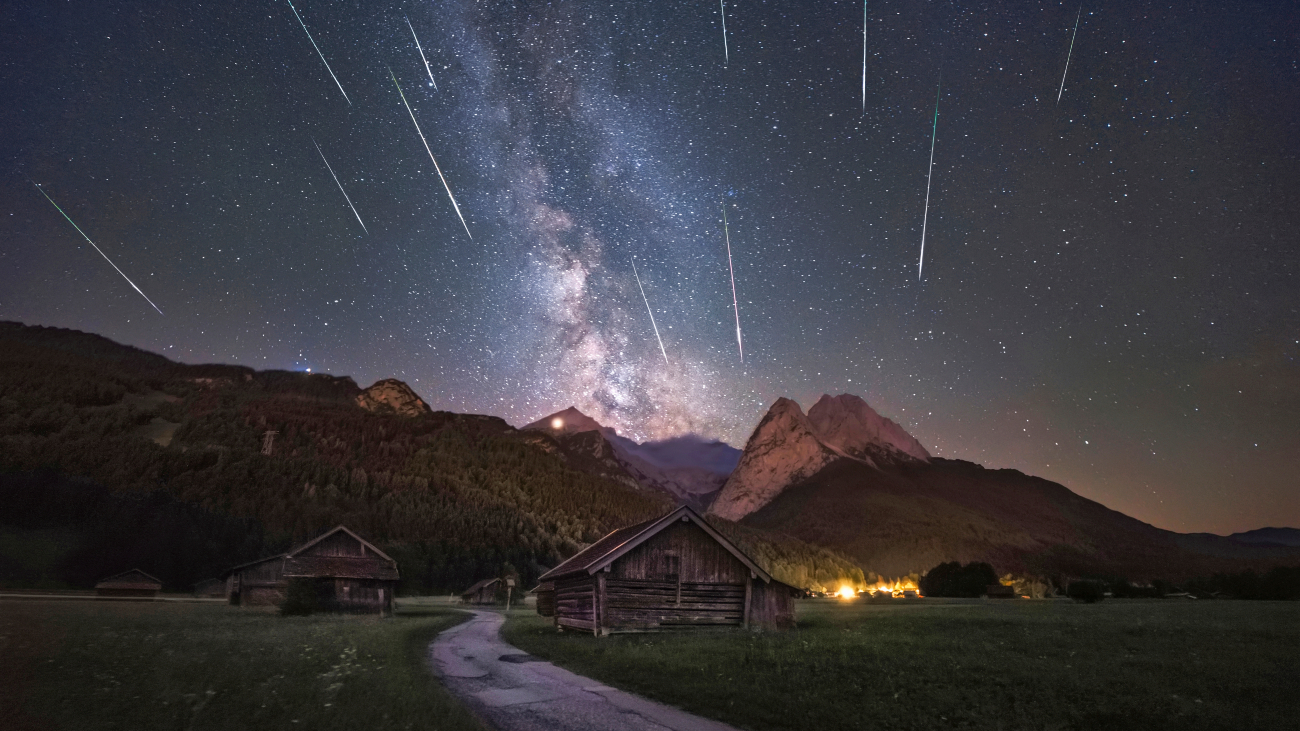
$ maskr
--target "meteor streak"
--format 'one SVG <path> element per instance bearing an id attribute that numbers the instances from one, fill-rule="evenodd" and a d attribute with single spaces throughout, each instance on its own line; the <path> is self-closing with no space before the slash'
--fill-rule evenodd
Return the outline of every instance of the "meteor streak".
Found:
<path id="1" fill-rule="evenodd" d="M 724 56 L 725 62 L 729 63 L 729 53 L 725 23 L 725 0 L 720 0 L 720 7 L 722 27 L 722 32 L 724 43 Z"/>
<path id="2" fill-rule="evenodd" d="M 1072 55 L 1072 49 L 1075 39 L 1077 36 L 1077 31 L 1081 14 L 1081 5 L 1076 17 L 1076 23 L 1067 55 L 1067 60 L 1060 88 L 1058 92 L 1058 106 L 1062 95 L 1064 85 L 1068 71 L 1069 62 Z"/>
<path id="3" fill-rule="evenodd" d="M 311 42 L 331 76 L 335 81 L 350 107 L 351 105 L 350 100 L 325 58 L 306 27 L 300 16 L 292 4 L 291 0 L 286 0 Z"/>
<path id="4" fill-rule="evenodd" d="M 867 0 L 863 1 L 863 48 L 862 79 L 863 111 L 865 114 L 866 98 L 866 81 L 867 59 Z"/>
<path id="5" fill-rule="evenodd" d="M 51 198 L 45 192 L 39 185 L 32 181 L 34 186 L 87 241 L 140 295 L 161 315 L 164 314 L 140 289 L 127 275 L 110 260 L 107 256 Z"/>
<path id="6" fill-rule="evenodd" d="M 344 196 L 349 206 L 352 210 L 358 221 L 362 226 L 364 231 L 368 234 L 368 230 L 349 198 L 325 156 L 313 138 L 313 143 L 321 156 L 331 174 Z"/>
<path id="7" fill-rule="evenodd" d="M 938 113 L 939 97 L 941 86 L 941 77 L 936 94 L 936 103 L 934 117 L 934 126 L 932 132 L 932 143 L 929 167 L 929 171 L 927 175 L 927 190 L 925 206 L 925 212 L 923 218 L 923 229 L 921 243 L 920 258 L 918 264 L 918 281 L 921 281 L 922 276 L 926 230 L 926 226 L 928 221 L 928 205 L 930 193 L 934 155 L 935 143 L 937 136 L 937 117 Z"/>
<path id="8" fill-rule="evenodd" d="M 390 74 L 398 90 L 403 102 L 432 161 L 444 186 L 454 208 L 468 236 L 472 241 L 472 236 L 449 186 L 424 136 L 399 84 L 390 68 Z"/>
<path id="9" fill-rule="evenodd" d="M 643 288 L 640 281 L 635 265 L 635 261 L 633 260 L 634 277 L 635 277 L 649 313 L 652 325 L 666 365 L 669 364 L 663 344 L 653 317 L 653 313 L 649 305 Z"/>
<path id="10" fill-rule="evenodd" d="M 431 83 L 436 92 L 438 89 L 433 76 L 427 59 L 423 53 L 422 48 L 413 28 L 410 23 L 409 18 L 405 18 L 411 31 L 416 44 L 429 76 Z"/>
<path id="11" fill-rule="evenodd" d="M 724 222 L 724 235 L 726 242 L 730 278 L 733 295 L 733 308 L 735 313 L 736 331 L 740 360 L 743 364 L 743 345 L 741 337 L 741 331 L 738 312 L 738 305 L 735 286 L 731 250 L 729 244 L 729 232 L 724 204 L 722 211 Z"/>

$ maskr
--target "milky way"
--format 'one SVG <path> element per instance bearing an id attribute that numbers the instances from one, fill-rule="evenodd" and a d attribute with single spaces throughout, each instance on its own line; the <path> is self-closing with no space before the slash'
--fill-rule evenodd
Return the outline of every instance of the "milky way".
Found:
<path id="1" fill-rule="evenodd" d="M 499 415 L 519 425 L 571 405 L 639 440 L 695 432 L 740 445 L 777 396 L 811 405 L 821 393 L 858 393 L 937 454 L 1038 474 L 1164 528 L 1229 531 L 1300 520 L 1293 455 L 1300 452 L 1300 315 L 1298 311 L 1300 147 L 1295 4 L 1175 7 L 1145 2 L 986 6 L 909 2 L 731 3 L 714 5 L 679 0 L 651 3 L 333 3 L 293 0 L 311 37 L 286 3 L 177 6 L 136 1 L 79 5 L 37 0 L 0 6 L 1 177 L 0 318 L 88 330 L 187 362 L 219 362 L 407 380 L 434 408 Z M 38 179 L 165 313 L 163 319 L 88 250 L 26 180 Z M 925 200 L 938 70 L 944 139 L 935 155 L 928 213 Z M 670 362 L 664 364 L 631 270 L 634 257 Z M 726 202 L 738 302 L 734 304 L 718 203 Z M 436 171 L 387 70 L 391 68 L 442 171 Z M 364 216 L 369 235 L 340 212 L 339 188 Z M 736 311 L 744 311 L 744 363 L 737 358 Z M 325 175 L 311 138 L 327 153 L 338 182 Z M 925 227 L 924 280 L 917 282 L 917 244 Z"/>

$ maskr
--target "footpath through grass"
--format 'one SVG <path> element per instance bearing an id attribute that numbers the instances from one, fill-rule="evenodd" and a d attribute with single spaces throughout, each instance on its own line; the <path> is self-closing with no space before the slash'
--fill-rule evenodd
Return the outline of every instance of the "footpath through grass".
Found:
<path id="1" fill-rule="evenodd" d="M 444 690 L 425 667 L 427 645 L 437 633 L 461 621 L 466 615 L 443 608 L 407 601 L 393 618 L 342 616 L 281 617 L 274 614 L 217 604 L 0 600 L 0 709 L 4 709 L 3 727 L 15 731 L 26 729 L 242 729 L 424 729 L 483 731 L 483 726 Z"/>
<path id="2" fill-rule="evenodd" d="M 598 639 L 583 633 L 557 633 L 548 619 L 520 614 L 506 623 L 505 638 L 525 651 L 600 681 L 753 731 L 800 729 L 1190 729 L 1295 728 L 1300 715 L 1294 689 L 1300 665 L 1300 602 L 1105 601 L 1091 606 L 1057 601 L 897 600 L 884 604 L 800 601 L 798 630 L 785 633 L 752 634 L 741 631 L 620 635 Z"/>

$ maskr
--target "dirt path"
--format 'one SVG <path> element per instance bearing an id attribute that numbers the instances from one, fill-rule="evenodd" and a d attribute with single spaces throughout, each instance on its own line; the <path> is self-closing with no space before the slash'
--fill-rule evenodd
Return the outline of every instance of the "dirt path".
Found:
<path id="1" fill-rule="evenodd" d="M 474 611 L 474 619 L 441 633 L 430 646 L 430 664 L 449 690 L 500 731 L 628 731 L 644 730 L 701 731 L 738 731 L 733 727 L 713 721 L 600 684 L 531 656 L 504 642 L 499 633 L 505 617 L 495 612 Z"/>

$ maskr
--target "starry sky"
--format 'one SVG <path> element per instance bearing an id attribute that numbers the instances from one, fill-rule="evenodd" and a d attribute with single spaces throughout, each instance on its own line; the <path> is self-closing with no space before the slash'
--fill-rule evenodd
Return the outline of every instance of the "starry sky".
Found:
<path id="1" fill-rule="evenodd" d="M 178 4 L 33 0 L 0 7 L 0 318 L 88 331 L 184 360 L 349 374 L 363 386 L 390 375 L 408 381 L 434 408 L 500 415 L 517 426 L 571 405 L 641 441 L 692 432 L 741 446 L 772 400 L 787 395 L 809 408 L 821 393 L 856 393 L 914 434 L 934 454 L 1035 473 L 1164 529 L 1222 532 L 1300 523 L 1300 286 L 1300 91 L 1300 7 L 1293 3 L 1156 3 L 760 2 L 631 2 L 271 2 Z M 45 192 L 122 271 L 119 275 L 40 193 Z M 739 306 L 733 309 L 727 240 Z"/>

